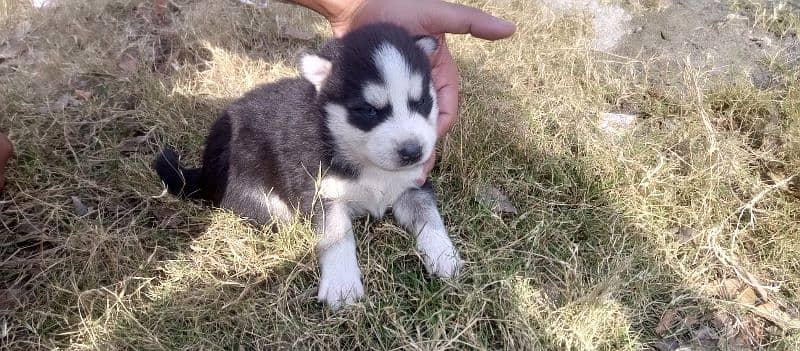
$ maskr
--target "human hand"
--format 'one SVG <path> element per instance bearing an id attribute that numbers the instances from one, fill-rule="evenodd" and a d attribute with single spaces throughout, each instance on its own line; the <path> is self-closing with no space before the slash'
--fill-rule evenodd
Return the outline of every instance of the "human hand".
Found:
<path id="1" fill-rule="evenodd" d="M 1 133 L 0 134 L 0 193 L 3 189 L 5 184 L 5 171 L 8 160 L 13 156 L 14 152 L 13 146 L 7 136 Z"/>
<path id="2" fill-rule="evenodd" d="M 327 18 L 336 37 L 340 37 L 351 30 L 366 24 L 385 21 L 397 24 L 407 29 L 414 35 L 430 35 L 439 38 L 439 49 L 431 56 L 432 76 L 439 106 L 439 117 L 437 121 L 437 133 L 440 138 L 447 134 L 458 116 L 458 105 L 459 75 L 457 66 L 447 46 L 445 34 L 470 34 L 475 37 L 488 40 L 497 40 L 511 36 L 516 29 L 514 24 L 492 16 L 478 9 L 437 0 L 302 0 L 297 2 L 318 12 Z M 435 162 L 435 151 L 424 165 L 423 177 L 417 181 L 420 184 L 424 183 Z"/>

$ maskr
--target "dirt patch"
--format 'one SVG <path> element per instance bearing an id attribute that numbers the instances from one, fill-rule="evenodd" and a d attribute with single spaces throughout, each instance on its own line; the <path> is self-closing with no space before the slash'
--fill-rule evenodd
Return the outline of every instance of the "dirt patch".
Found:
<path id="1" fill-rule="evenodd" d="M 773 57 L 790 65 L 798 65 L 796 58 L 800 53 L 800 47 L 796 38 L 779 38 L 768 32 L 755 27 L 752 19 L 743 14 L 734 12 L 723 2 L 676 0 L 660 11 L 653 11 L 631 19 L 629 32 L 612 51 L 617 54 L 645 59 L 656 58 L 664 69 L 671 71 L 674 65 L 689 63 L 694 67 L 710 70 L 712 73 L 725 74 L 733 72 L 747 72 L 755 85 L 762 87 L 768 87 L 779 83 L 767 70 L 767 58 Z"/>
<path id="2" fill-rule="evenodd" d="M 639 12 L 596 0 L 543 0 L 543 4 L 557 15 L 589 15 L 593 34 L 591 47 L 599 51 L 648 61 L 651 70 L 667 79 L 676 77 L 675 72 L 680 72 L 687 64 L 715 75 L 722 75 L 747 73 L 755 85 L 764 88 L 780 84 L 777 78 L 769 73 L 769 65 L 774 64 L 791 67 L 800 66 L 800 42 L 794 34 L 780 38 L 762 26 L 756 25 L 753 17 L 733 10 L 724 2 L 677 0 L 661 1 L 657 9 Z"/>

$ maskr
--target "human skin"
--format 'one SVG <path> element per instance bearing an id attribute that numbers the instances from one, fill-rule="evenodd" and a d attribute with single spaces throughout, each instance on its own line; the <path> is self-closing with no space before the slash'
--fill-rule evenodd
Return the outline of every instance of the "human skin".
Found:
<path id="1" fill-rule="evenodd" d="M 12 157 L 13 153 L 13 147 L 10 141 L 6 135 L 0 133 L 0 193 L 4 189 L 5 181 L 5 172 L 8 160 Z"/>

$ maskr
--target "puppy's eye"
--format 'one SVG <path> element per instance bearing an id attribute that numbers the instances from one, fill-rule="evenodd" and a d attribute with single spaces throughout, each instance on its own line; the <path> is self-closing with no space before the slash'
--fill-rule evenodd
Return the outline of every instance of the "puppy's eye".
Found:
<path id="1" fill-rule="evenodd" d="M 431 102 L 431 98 L 428 94 L 421 96 L 419 100 L 415 101 L 412 102 L 413 106 L 419 109 L 423 108 Z"/>
<path id="2" fill-rule="evenodd" d="M 364 105 L 356 108 L 355 111 L 358 114 L 368 118 L 373 118 L 377 116 L 378 112 L 375 108 L 369 105 Z"/>

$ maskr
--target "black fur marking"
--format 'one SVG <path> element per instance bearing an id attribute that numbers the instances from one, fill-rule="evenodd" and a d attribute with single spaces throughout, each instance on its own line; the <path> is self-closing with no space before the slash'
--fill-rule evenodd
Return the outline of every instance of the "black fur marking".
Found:
<path id="1" fill-rule="evenodd" d="M 428 89 L 429 83 L 427 79 L 423 83 L 423 92 L 419 100 L 413 101 L 415 100 L 409 101 L 409 108 L 413 111 L 417 112 L 422 116 L 427 119 L 432 109 L 433 104 L 433 100 Z"/>
<path id="2" fill-rule="evenodd" d="M 207 136 L 205 149 L 203 153 L 203 185 L 205 198 L 216 204 L 220 202 L 226 192 L 229 167 L 230 149 L 230 143 L 232 134 L 230 117 L 227 112 L 223 112 L 211 127 L 209 135 Z"/>
<path id="3" fill-rule="evenodd" d="M 186 169 L 180 164 L 179 157 L 172 147 L 166 146 L 153 162 L 152 166 L 166 186 L 168 191 L 172 194 L 180 197 L 189 198 L 202 198 L 203 196 L 201 189 L 201 169 Z"/>
<path id="4" fill-rule="evenodd" d="M 348 115 L 348 122 L 354 126 L 366 132 L 367 132 L 384 122 L 392 114 L 392 106 L 389 104 L 382 108 L 376 108 L 367 104 L 362 101 L 356 101 L 352 103 L 353 107 L 348 107 L 349 112 Z"/>
<path id="5" fill-rule="evenodd" d="M 430 179 L 426 179 L 425 183 L 421 186 L 420 187 L 419 189 L 423 191 L 428 192 L 435 198 L 435 193 L 432 181 Z"/>

